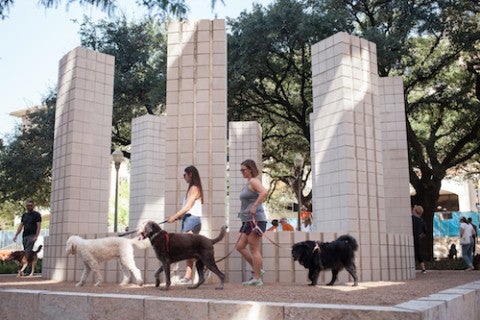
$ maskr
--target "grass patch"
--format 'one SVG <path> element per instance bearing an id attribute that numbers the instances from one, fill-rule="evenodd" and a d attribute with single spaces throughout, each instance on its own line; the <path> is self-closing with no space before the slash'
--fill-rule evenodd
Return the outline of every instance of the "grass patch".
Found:
<path id="1" fill-rule="evenodd" d="M 19 266 L 14 262 L 10 262 L 0 261 L 0 274 L 15 274 L 18 272 Z M 35 267 L 35 273 L 41 273 L 42 269 L 42 259 L 38 259 L 37 263 Z M 30 267 L 27 267 L 24 273 L 27 274 L 30 272 Z"/>

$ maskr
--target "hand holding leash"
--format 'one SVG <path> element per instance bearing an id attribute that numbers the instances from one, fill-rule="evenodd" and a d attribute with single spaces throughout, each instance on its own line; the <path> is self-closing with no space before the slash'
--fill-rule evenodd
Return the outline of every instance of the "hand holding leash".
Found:
<path id="1" fill-rule="evenodd" d="M 169 222 L 167 223 L 172 223 L 180 219 L 178 218 L 174 218 L 174 216 L 170 216 L 172 217 L 165 218 L 167 219 L 161 223 Z"/>

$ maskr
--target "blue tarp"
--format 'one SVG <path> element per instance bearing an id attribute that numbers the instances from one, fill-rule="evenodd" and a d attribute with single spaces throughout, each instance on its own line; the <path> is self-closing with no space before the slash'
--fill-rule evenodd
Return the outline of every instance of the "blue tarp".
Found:
<path id="1" fill-rule="evenodd" d="M 434 228 L 433 226 L 434 233 L 434 237 L 458 237 L 460 234 L 460 223 L 459 221 L 461 217 L 472 218 L 472 223 L 478 227 L 479 225 L 479 212 L 436 212 L 434 215 Z"/>

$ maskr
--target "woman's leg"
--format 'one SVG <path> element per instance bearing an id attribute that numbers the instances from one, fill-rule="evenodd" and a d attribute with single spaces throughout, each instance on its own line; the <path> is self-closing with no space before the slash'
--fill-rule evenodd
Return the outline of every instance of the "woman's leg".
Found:
<path id="1" fill-rule="evenodd" d="M 250 250 L 251 258 L 252 263 L 251 263 L 254 273 L 254 278 L 257 279 L 261 279 L 261 271 L 263 264 L 263 259 L 261 253 L 261 246 L 262 238 L 255 233 L 256 232 L 251 232 L 247 237 L 248 242 Z"/>
<path id="2" fill-rule="evenodd" d="M 461 245 L 462 251 L 462 257 L 463 259 L 467 265 L 467 267 L 470 267 L 470 263 L 469 259 L 470 261 L 468 254 L 468 249 L 469 245 Z"/>
<path id="3" fill-rule="evenodd" d="M 468 247 L 467 253 L 469 261 L 469 267 L 473 267 L 473 243 L 470 243 L 470 245 Z"/>
<path id="4" fill-rule="evenodd" d="M 236 246 L 236 250 L 241 254 L 252 267 L 253 268 L 252 256 L 250 250 L 249 251 L 246 247 L 248 243 L 247 236 L 245 233 L 241 233 L 240 236 L 239 240 Z"/>
<path id="5" fill-rule="evenodd" d="M 186 260 L 186 266 L 185 273 L 183 278 L 189 280 L 193 279 L 192 277 L 192 273 L 194 262 L 193 258 L 188 260 Z M 190 231 L 186 232 L 191 234 L 193 233 L 191 229 Z"/>

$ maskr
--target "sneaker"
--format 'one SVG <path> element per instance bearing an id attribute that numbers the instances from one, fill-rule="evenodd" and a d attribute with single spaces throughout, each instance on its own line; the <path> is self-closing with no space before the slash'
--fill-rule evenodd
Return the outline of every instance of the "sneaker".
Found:
<path id="1" fill-rule="evenodd" d="M 427 272 L 425 269 L 421 271 L 422 274 L 426 274 Z"/>
<path id="2" fill-rule="evenodd" d="M 260 276 L 263 281 L 263 277 L 266 272 L 264 269 L 261 269 L 260 272 Z M 251 271 L 251 275 L 250 280 L 254 279 L 255 278 L 254 273 L 254 271 Z"/>
<path id="3" fill-rule="evenodd" d="M 471 267 L 467 267 L 469 268 L 465 269 L 465 271 L 471 271 L 475 268 Z"/>
<path id="4" fill-rule="evenodd" d="M 191 284 L 192 282 L 192 280 L 188 278 L 181 278 L 178 283 L 181 284 Z"/>
<path id="5" fill-rule="evenodd" d="M 244 286 L 263 286 L 263 281 L 260 279 L 254 279 L 254 278 L 246 282 L 244 282 L 241 284 Z"/>

